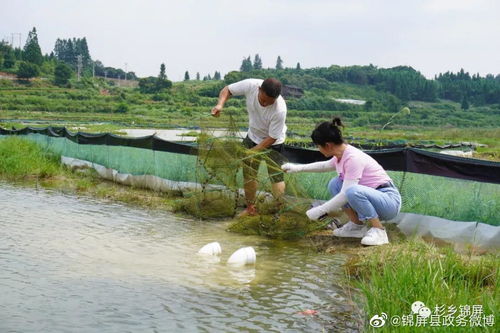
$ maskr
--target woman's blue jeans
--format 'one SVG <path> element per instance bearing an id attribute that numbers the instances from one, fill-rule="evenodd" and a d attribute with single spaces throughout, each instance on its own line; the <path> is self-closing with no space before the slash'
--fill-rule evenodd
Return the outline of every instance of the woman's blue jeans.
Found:
<path id="1" fill-rule="evenodd" d="M 356 185 L 347 189 L 346 194 L 348 202 L 344 207 L 347 208 L 352 208 L 357 214 L 359 219 L 363 221 L 374 218 L 378 218 L 381 220 L 389 220 L 397 216 L 401 207 L 401 196 L 397 188 L 394 186 L 377 189 L 361 185 Z M 339 193 L 343 184 L 343 180 L 338 177 L 334 177 L 328 184 L 328 189 L 333 196 Z"/>

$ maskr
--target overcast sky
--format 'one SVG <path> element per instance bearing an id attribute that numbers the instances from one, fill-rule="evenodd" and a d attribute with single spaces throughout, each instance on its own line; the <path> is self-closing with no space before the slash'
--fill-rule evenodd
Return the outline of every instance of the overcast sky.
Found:
<path id="1" fill-rule="evenodd" d="M 22 46 L 31 27 L 37 28 L 42 53 L 51 53 L 57 38 L 87 38 L 91 56 L 109 66 L 125 68 L 125 64 L 139 76 L 158 75 L 160 63 L 165 62 L 168 78 L 181 81 L 187 69 L 193 78 L 198 71 L 202 77 L 217 70 L 224 74 L 239 67 L 244 56 L 260 54 L 264 67 L 274 67 L 279 54 L 287 67 L 295 67 L 298 61 L 303 68 L 333 65 L 367 65 L 371 63 L 379 67 L 391 67 L 399 65 L 410 65 L 430 78 L 439 72 L 464 70 L 483 75 L 500 73 L 500 0 L 415 0 L 411 1 L 323 0 L 182 0 L 178 1 L 166 0 L 77 0 L 16 0 L 2 2 L 0 9 L 0 39 L 11 40 L 11 33 L 22 33 Z M 15 36 L 15 46 L 19 46 L 19 38 Z"/>

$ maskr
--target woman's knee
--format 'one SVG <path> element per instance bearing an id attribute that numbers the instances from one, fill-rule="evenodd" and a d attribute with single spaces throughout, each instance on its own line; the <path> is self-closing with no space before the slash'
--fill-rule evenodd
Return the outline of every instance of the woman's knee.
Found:
<path id="1" fill-rule="evenodd" d="M 363 186 L 357 185 L 355 185 L 348 188 L 345 193 L 349 203 L 350 202 L 351 202 L 363 196 Z"/>
<path id="2" fill-rule="evenodd" d="M 343 182 L 339 177 L 335 177 L 330 180 L 328 184 L 328 189 L 331 195 L 334 196 L 338 194 L 341 190 L 343 183 Z"/>

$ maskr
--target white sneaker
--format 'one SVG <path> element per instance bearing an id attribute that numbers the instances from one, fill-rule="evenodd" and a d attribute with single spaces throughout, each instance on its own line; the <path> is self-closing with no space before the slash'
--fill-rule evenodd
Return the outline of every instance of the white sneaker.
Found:
<path id="1" fill-rule="evenodd" d="M 373 227 L 368 230 L 368 231 L 361 241 L 361 244 L 366 245 L 372 246 L 381 245 L 389 243 L 386 231 L 383 229 Z"/>
<path id="2" fill-rule="evenodd" d="M 348 237 L 363 238 L 365 235 L 367 231 L 367 227 L 363 224 L 364 225 L 359 225 L 349 221 L 341 227 L 333 231 L 333 235 L 339 237 Z"/>

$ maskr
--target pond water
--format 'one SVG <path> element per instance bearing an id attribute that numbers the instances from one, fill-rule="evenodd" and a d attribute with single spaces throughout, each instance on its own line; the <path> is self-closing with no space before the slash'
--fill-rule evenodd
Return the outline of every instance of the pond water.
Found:
<path id="1" fill-rule="evenodd" d="M 201 133 L 201 130 L 185 129 L 180 128 L 178 129 L 122 129 L 118 131 L 124 132 L 126 136 L 135 137 L 149 136 L 154 134 L 158 137 L 164 140 L 169 141 L 188 141 L 188 142 L 197 140 L 195 136 L 187 136 L 184 134 Z M 230 135 L 227 130 L 219 129 L 212 129 L 209 133 L 217 137 L 226 136 Z M 241 131 L 241 132 L 236 133 L 239 137 L 244 138 L 248 132 Z"/>
<path id="2" fill-rule="evenodd" d="M 225 231 L 226 223 L 197 221 L 158 211 L 150 211 L 129 206 L 55 192 L 0 183 L 0 332 L 223 332 L 259 331 L 285 332 L 357 331 L 356 315 L 349 297 L 336 283 L 342 279 L 342 256 L 319 254 L 296 243 L 271 241 L 263 238 L 237 235 Z M 228 267 L 225 263 L 232 252 L 243 246 L 253 246 L 257 254 L 257 265 L 238 269 Z M 199 248 L 212 241 L 219 241 L 223 251 L 219 261 L 213 257 L 207 258 L 196 254 Z M 317 315 L 305 315 L 298 312 L 310 309 L 318 311 Z"/>

